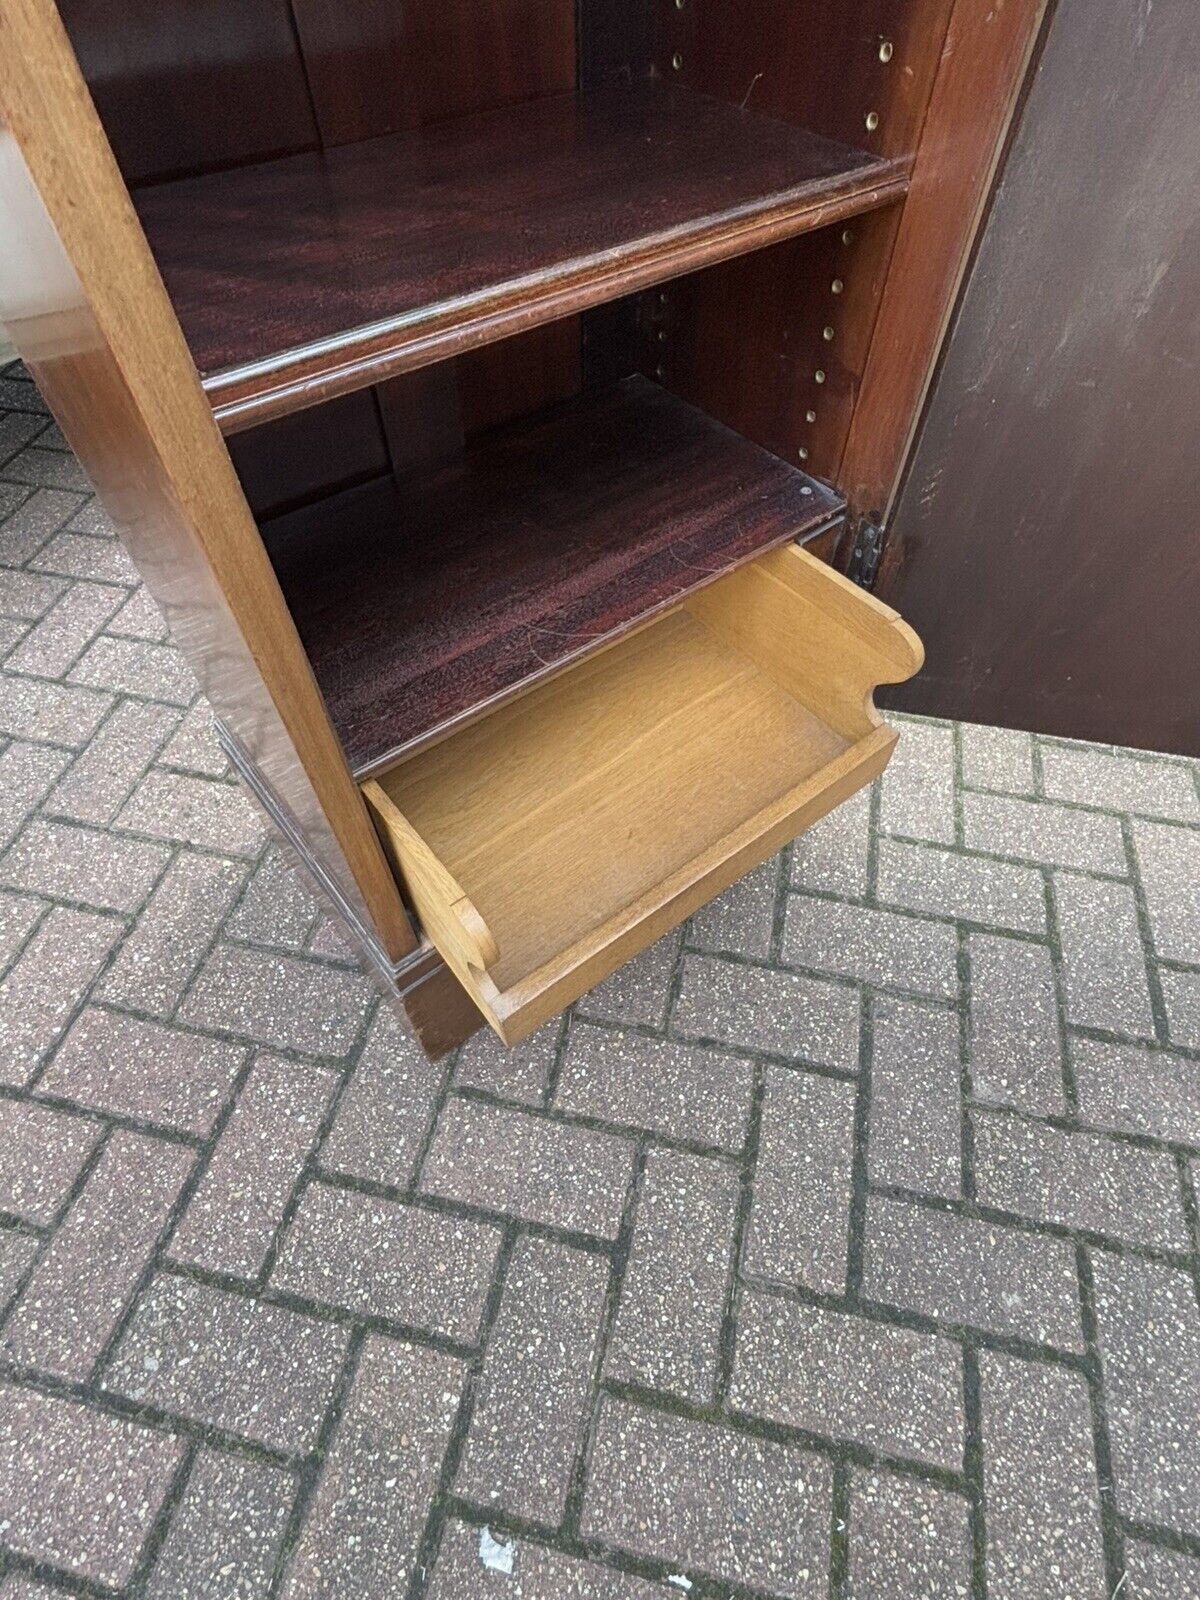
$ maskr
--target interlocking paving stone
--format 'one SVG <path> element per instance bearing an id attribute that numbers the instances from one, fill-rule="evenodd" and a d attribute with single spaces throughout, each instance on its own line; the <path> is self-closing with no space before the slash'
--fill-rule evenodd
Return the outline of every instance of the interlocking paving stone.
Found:
<path id="1" fill-rule="evenodd" d="M 1161 967 L 1159 974 L 1168 1021 L 1168 1033 L 1172 1044 L 1200 1051 L 1200 971 L 1175 971 Z"/>
<path id="2" fill-rule="evenodd" d="M 556 1109 L 714 1147 L 739 1149 L 744 1143 L 751 1104 L 754 1071 L 750 1062 L 721 1052 L 574 1021 L 554 1098 Z"/>
<path id="3" fill-rule="evenodd" d="M 606 1375 L 677 1394 L 697 1403 L 711 1403 L 715 1398 L 724 1310 L 729 1287 L 740 1182 L 736 1169 L 708 1158 L 657 1149 L 648 1153 L 637 1202 L 633 1238 L 606 1362 Z"/>
<path id="4" fill-rule="evenodd" d="M 29 824 L 0 861 L 0 880 L 11 886 L 40 894 L 74 900 L 102 910 L 134 911 L 140 906 L 167 864 L 170 853 L 165 846 L 65 823 L 36 819 Z"/>
<path id="5" fill-rule="evenodd" d="M 897 1600 L 901 1596 L 921 1597 L 925 1600 L 957 1600 L 972 1593 L 972 1551 L 969 1504 L 963 1497 L 936 1486 L 857 1467 L 850 1474 L 848 1533 L 849 1565 L 843 1594 L 846 1600 Z"/>
<path id="6" fill-rule="evenodd" d="M 215 733 L 212 712 L 205 701 L 199 700 L 185 715 L 160 757 L 162 764 L 212 777 L 219 777 L 225 774 L 229 764 Z"/>
<path id="7" fill-rule="evenodd" d="M 58 745 L 76 748 L 86 744 L 113 703 L 112 697 L 93 690 L 36 679 L 0 675 L 0 733 L 17 738 L 31 738 Z"/>
<path id="8" fill-rule="evenodd" d="M 512 1566 L 510 1571 L 501 1566 L 486 1567 L 480 1552 L 484 1529 L 452 1521 L 444 1529 L 430 1591 L 430 1600 L 487 1600 L 494 1595 L 499 1600 L 664 1600 L 681 1592 L 677 1587 L 651 1581 L 592 1562 L 565 1555 L 541 1545 L 487 1529 L 486 1536 L 501 1546 L 505 1554 L 491 1558 Z"/>
<path id="9" fill-rule="evenodd" d="M 953 999 L 957 990 L 957 935 L 950 925 L 878 909 L 862 908 L 808 896 L 790 895 L 786 909 L 782 950 L 783 960 L 794 965 Z"/>
<path id="10" fill-rule="evenodd" d="M 32 897 L 14 894 L 0 890 L 0 968 L 6 967 L 25 942 L 39 920 L 48 909 L 46 903 Z"/>
<path id="11" fill-rule="evenodd" d="M 191 1469 L 145 1591 L 148 1600 L 266 1600 L 296 1488 L 291 1474 L 277 1468 L 201 1449 Z"/>
<path id="12" fill-rule="evenodd" d="M 463 1457 L 455 1482 L 457 1491 L 478 1502 L 556 1526 L 562 1517 L 589 1409 L 609 1273 L 606 1259 L 548 1241 L 526 1238 L 518 1241 L 506 1278 L 497 1319 L 489 1340 Z"/>
<path id="13" fill-rule="evenodd" d="M 463 1046 L 455 1066 L 455 1081 L 457 1085 L 477 1088 L 538 1108 L 544 1103 L 562 1032 L 562 1019 L 554 1019 L 515 1047 L 506 1047 L 489 1027 L 481 1028 Z"/>
<path id="14" fill-rule="evenodd" d="M 1035 794 L 1035 779 L 1032 734 L 1005 728 L 965 723 L 960 726 L 961 766 L 963 782 L 973 787 L 1020 795 Z"/>
<path id="15" fill-rule="evenodd" d="M 99 999 L 166 1018 L 176 1007 L 245 881 L 246 869 L 244 864 L 183 849 L 170 864 L 95 993 Z"/>
<path id="16" fill-rule="evenodd" d="M 607 1021 L 661 1027 L 665 1024 L 672 980 L 682 935 L 679 930 L 659 940 L 597 986 L 579 1001 L 581 1013 Z"/>
<path id="17" fill-rule="evenodd" d="M 339 1104 L 334 1124 L 321 1149 L 321 1162 L 327 1169 L 398 1187 L 407 1187 L 431 1122 L 445 1068 L 429 1061 L 389 1009 L 381 1007 L 373 1022 L 355 1072 Z"/>
<path id="18" fill-rule="evenodd" d="M 47 808 L 51 813 L 100 826 L 111 822 L 148 763 L 154 758 L 176 725 L 179 715 L 174 709 L 147 702 L 125 701 L 118 705 L 54 791 Z"/>
<path id="19" fill-rule="evenodd" d="M 0 1311 L 5 1310 L 26 1277 L 39 1246 L 39 1240 L 35 1235 L 18 1232 L 10 1228 L 0 1230 Z"/>
<path id="20" fill-rule="evenodd" d="M 819 821 L 795 842 L 791 851 L 790 880 L 794 887 L 835 894 L 846 898 L 861 899 L 867 893 L 870 843 L 869 820 L 872 788 L 861 791 Z"/>
<path id="21" fill-rule="evenodd" d="M 1175 1140 L 1200 1148 L 1200 1065 L 1182 1056 L 1138 1046 L 1076 1039 L 1071 1044 L 1081 1119 L 1098 1127 L 1141 1134 L 1165 1140 Z"/>
<path id="22" fill-rule="evenodd" d="M 376 993 L 371 981 L 360 975 L 298 958 L 241 947 L 219 945 L 203 966 L 178 1011 L 179 1019 L 204 1027 L 224 1029 L 281 1048 L 308 1054 L 342 1056 L 352 1045 Z"/>
<path id="23" fill-rule="evenodd" d="M 38 569 L 78 579 L 86 579 L 134 588 L 140 583 L 139 575 L 121 542 L 82 535 L 69 530 L 59 533 L 41 548 L 32 564 Z"/>
<path id="24" fill-rule="evenodd" d="M 1200 1386 L 1200 1317 L 1194 1283 L 1188 1274 L 1163 1266 L 1097 1251 L 1092 1254 L 1100 1356 L 1105 1387 L 1117 1508 L 1121 1513 L 1195 1534 L 1200 1530 Z"/>
<path id="25" fill-rule="evenodd" d="M 151 1258 L 195 1158 L 191 1151 L 149 1137 L 119 1130 L 114 1133 L 13 1308 L 0 1336 L 0 1347 L 14 1363 L 83 1382 L 94 1367 Z"/>
<path id="26" fill-rule="evenodd" d="M 1066 1015 L 1072 1023 L 1153 1038 L 1154 1032 L 1145 962 L 1133 892 L 1128 886 L 1057 872 L 1055 883 L 1064 972 Z"/>
<path id="27" fill-rule="evenodd" d="M 957 918 L 1032 934 L 1046 933 L 1045 893 L 1041 874 L 1032 867 L 956 853 L 951 850 L 884 839 L 879 844 L 877 893 L 881 903 L 948 918 Z"/>
<path id="28" fill-rule="evenodd" d="M 1048 796 L 1113 811 L 1124 811 L 1186 822 L 1200 822 L 1200 801 L 1189 769 L 1183 764 L 1154 759 L 1143 759 L 1129 753 L 1081 744 L 1059 744 L 1045 740 L 1040 741 L 1045 792 Z"/>
<path id="29" fill-rule="evenodd" d="M 33 621 L 45 614 L 67 588 L 65 580 L 41 574 L 0 567 L 0 614 Z M 5 487 L 0 484 L 0 495 Z"/>
<path id="30" fill-rule="evenodd" d="M 1127 1587 L 1120 1592 L 1130 1600 L 1193 1600 L 1200 1595 L 1200 1557 L 1161 1548 L 1141 1541 L 1127 1540 L 1125 1546 Z"/>
<path id="31" fill-rule="evenodd" d="M 1074 1249 L 1068 1241 L 1035 1236 L 968 1217 L 872 1195 L 868 1202 L 864 1260 L 864 1292 L 869 1298 L 951 1323 L 974 1326 L 1073 1351 L 1083 1348 Z"/>
<path id="32" fill-rule="evenodd" d="M 42 1226 L 52 1223 L 99 1138 L 102 1128 L 93 1120 L 26 1101 L 0 1100 L 0 1208 Z"/>
<path id="33" fill-rule="evenodd" d="M 169 1245 L 172 1259 L 218 1272 L 252 1279 L 258 1274 L 339 1082 L 333 1071 L 263 1056 L 255 1062 L 205 1172 Z"/>
<path id="34" fill-rule="evenodd" d="M 1174 1159 L 1168 1153 L 1148 1150 L 1085 1132 L 1074 1133 L 1004 1115 L 980 1112 L 975 1119 L 975 1177 L 979 1202 L 1036 1220 L 1099 1233 L 1152 1247 L 1187 1252 L 1190 1246 Z"/>
<path id="35" fill-rule="evenodd" d="M 847 1267 L 855 1092 L 851 1084 L 815 1075 L 773 1068 L 767 1073 L 753 1199 L 743 1264 L 745 1272 L 836 1294 L 845 1288 Z"/>
<path id="36" fill-rule="evenodd" d="M 40 488 L 25 497 L 6 519 L 0 529 L 0 561 L 16 566 L 22 565 L 40 552 L 44 552 L 52 535 L 64 524 L 80 504 L 80 495 L 51 488 Z"/>
<path id="37" fill-rule="evenodd" d="M 853 989 L 778 970 L 746 966 L 715 958 L 688 956 L 683 961 L 683 981 L 674 1017 L 675 1032 L 696 1039 L 710 1039 L 736 1048 L 761 1050 L 793 1059 L 852 1070 L 857 1069 L 860 1025 L 859 997 Z"/>
<path id="38" fill-rule="evenodd" d="M 135 590 L 123 603 L 117 613 L 108 624 L 106 631 L 112 634 L 141 638 L 153 642 L 163 642 L 169 635 L 163 615 L 151 597 L 149 592 L 144 586 Z"/>
<path id="39" fill-rule="evenodd" d="M 31 631 L 27 624 L 7 617 L 0 616 L 0 658 L 5 658 L 24 637 Z"/>
<path id="40" fill-rule="evenodd" d="M 62 1590 L 39 1582 L 14 1571 L 0 1583 L 0 1600 L 60 1600 Z"/>
<path id="41" fill-rule="evenodd" d="M 24 1084 L 57 1041 L 89 984 L 124 930 L 123 924 L 111 916 L 54 907 L 35 931 L 0 986 L 0 1083 Z"/>
<path id="42" fill-rule="evenodd" d="M 962 1359 L 959 1346 L 950 1339 L 884 1324 L 746 1288 L 741 1295 L 730 1403 L 735 1410 L 838 1439 L 847 1439 L 889 1455 L 927 1461 L 953 1471 L 961 1471 L 964 1435 Z"/>
<path id="43" fill-rule="evenodd" d="M 1200 916 L 1197 911 L 1200 894 L 1200 831 L 1135 821 L 1133 831 L 1139 873 L 1145 893 L 1155 949 L 1159 956 L 1200 965 Z"/>
<path id="44" fill-rule="evenodd" d="M 405 1594 L 426 1522 L 430 1495 L 439 1475 L 464 1381 L 464 1363 L 442 1353 L 372 1336 L 363 1346 L 354 1380 L 297 1545 L 280 1588 L 280 1600 L 380 1600 L 384 1596 Z"/>
<path id="45" fill-rule="evenodd" d="M 694 948 L 713 953 L 731 953 L 766 960 L 770 954 L 774 920 L 774 910 L 781 877 L 782 863 L 775 857 L 736 883 L 695 914 L 688 926 L 687 941 Z"/>
<path id="46" fill-rule="evenodd" d="M 499 1230 L 473 1222 L 319 1183 L 308 1187 L 290 1224 L 271 1278 L 271 1286 L 311 1301 L 436 1332 L 464 1343 L 475 1342 L 500 1243 Z"/>
<path id="47" fill-rule="evenodd" d="M 634 1147 L 628 1139 L 472 1101 L 451 1099 L 443 1111 L 422 1173 L 421 1188 L 444 1198 L 604 1237 L 615 1237 L 632 1178 Z"/>
<path id="48" fill-rule="evenodd" d="M 967 847 L 1047 865 L 1127 877 L 1129 865 L 1118 817 L 1078 811 L 1064 806 L 995 795 L 966 792 L 963 796 L 964 836 Z"/>
<path id="49" fill-rule="evenodd" d="M 156 769 L 147 774 L 124 806 L 117 819 L 120 827 L 179 842 L 195 844 L 227 854 L 249 857 L 257 855 L 266 837 L 266 822 L 239 787 L 220 781 Z"/>
<path id="50" fill-rule="evenodd" d="M 62 676 L 118 608 L 123 598 L 123 591 L 104 585 L 77 583 L 69 588 L 55 606 L 51 608 L 6 659 L 5 669 L 55 679 Z"/>
<path id="51" fill-rule="evenodd" d="M 885 833 L 899 834 L 941 843 L 955 842 L 954 802 L 955 761 L 953 731 L 949 725 L 930 722 L 920 723 L 906 720 L 898 724 L 902 737 L 881 781 L 880 829 Z"/>
<path id="52" fill-rule="evenodd" d="M 78 460 L 60 451 L 42 449 L 36 442 L 27 446 L 5 463 L 5 475 L 13 480 L 85 493 L 92 487 Z"/>
<path id="53" fill-rule="evenodd" d="M 1065 1113 L 1062 1030 L 1058 1012 L 1051 954 L 1046 946 L 974 932 L 968 938 L 970 973 L 970 1028 L 968 1049 L 972 1095 L 982 1103 L 1011 1106 L 1034 1114 L 1052 1115 Z"/>
<path id="54" fill-rule="evenodd" d="M 962 1142 L 960 1041 L 958 1014 L 935 1007 L 881 996 L 875 1000 L 868 1141 L 868 1174 L 871 1180 L 955 1199 L 961 1192 Z"/>
<path id="55" fill-rule="evenodd" d="M 151 1526 L 182 1459 L 183 1445 L 168 1435 L 102 1413 L 73 1400 L 43 1395 L 6 1384 L 0 1386 L 0 1541 L 9 1548 L 79 1578 L 119 1588 L 132 1576 Z"/>
<path id="56" fill-rule="evenodd" d="M 91 1006 L 80 1015 L 39 1084 L 39 1092 L 52 1094 L 99 1110 L 197 1134 L 208 1133 L 229 1094 L 247 1053 L 242 1047 Z"/>
<path id="57" fill-rule="evenodd" d="M 182 655 L 173 647 L 124 638 L 101 636 L 92 643 L 69 674 L 70 681 L 90 685 L 185 707 L 191 703 L 197 692 L 196 682 Z"/>
<path id="58" fill-rule="evenodd" d="M 0 753 L 0 850 L 8 845 L 52 787 L 70 759 L 65 752 L 41 746 L 13 742 Z"/>
<path id="59" fill-rule="evenodd" d="M 45 418 L 32 413 L 15 411 L 0 414 L 0 465 L 6 464 L 25 445 L 46 429 Z"/>
<path id="60" fill-rule="evenodd" d="M 350 1337 L 349 1329 L 170 1274 L 159 1274 L 141 1296 L 103 1379 L 106 1389 L 286 1452 L 312 1449 L 337 1381 Z"/>
<path id="61" fill-rule="evenodd" d="M 1080 1374 L 987 1349 L 979 1353 L 988 1593 L 999 1595 L 1028 1593 L 1073 1600 L 1109 1600 L 1102 1541 L 1099 1486 L 1091 1437 L 1091 1413 L 1086 1381 Z"/>
<path id="62" fill-rule="evenodd" d="M 583 1514 L 583 1532 L 608 1544 L 668 1561 L 677 1572 L 704 1574 L 798 1600 L 827 1595 L 832 1476 L 828 1462 L 803 1451 L 712 1425 L 634 1407 L 611 1398 L 602 1402 Z"/>
<path id="63" fill-rule="evenodd" d="M 318 907 L 313 895 L 301 880 L 295 868 L 286 861 L 278 847 L 272 847 L 256 869 L 224 931 L 227 937 L 297 951 L 302 950 L 318 915 Z"/>

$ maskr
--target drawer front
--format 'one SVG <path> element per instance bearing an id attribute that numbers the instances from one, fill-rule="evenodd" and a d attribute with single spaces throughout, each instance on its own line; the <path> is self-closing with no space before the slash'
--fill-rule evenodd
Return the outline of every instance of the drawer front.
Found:
<path id="1" fill-rule="evenodd" d="M 871 704 L 874 686 L 910 677 L 922 662 L 919 640 L 894 613 L 796 546 L 786 546 L 718 581 L 642 631 L 363 786 L 395 869 L 428 935 L 501 1038 L 514 1044 L 883 771 L 896 740 Z"/>

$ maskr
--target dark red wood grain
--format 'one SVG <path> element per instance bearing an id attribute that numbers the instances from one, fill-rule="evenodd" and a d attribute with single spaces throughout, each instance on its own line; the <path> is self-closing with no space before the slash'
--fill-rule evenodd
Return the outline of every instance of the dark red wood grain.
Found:
<path id="1" fill-rule="evenodd" d="M 776 543 L 818 532 L 841 514 L 836 494 L 643 379 L 633 378 L 598 397 L 555 408 L 538 420 L 499 431 L 443 471 L 369 485 L 265 524 L 262 532 L 355 775 L 380 769 L 397 755 L 563 665 Z"/>

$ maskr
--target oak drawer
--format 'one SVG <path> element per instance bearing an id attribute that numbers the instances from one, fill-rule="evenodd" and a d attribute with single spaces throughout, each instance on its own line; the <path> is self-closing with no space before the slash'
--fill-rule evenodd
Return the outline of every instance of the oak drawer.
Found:
<path id="1" fill-rule="evenodd" d="M 922 664 L 920 640 L 896 614 L 796 546 L 784 546 L 718 581 L 640 631 L 364 785 L 392 863 L 428 935 L 501 1038 L 514 1044 L 884 770 L 897 738 L 871 704 L 875 685 L 908 679 Z"/>

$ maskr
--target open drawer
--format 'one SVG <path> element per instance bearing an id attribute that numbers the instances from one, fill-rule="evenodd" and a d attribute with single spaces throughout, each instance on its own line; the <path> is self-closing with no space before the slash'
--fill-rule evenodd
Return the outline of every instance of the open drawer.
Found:
<path id="1" fill-rule="evenodd" d="M 501 1038 L 514 1044 L 883 771 L 896 740 L 871 703 L 874 686 L 909 678 L 922 664 L 920 640 L 896 614 L 796 546 L 789 544 L 715 582 L 639 631 L 364 785 L 393 865 L 428 935 Z"/>

